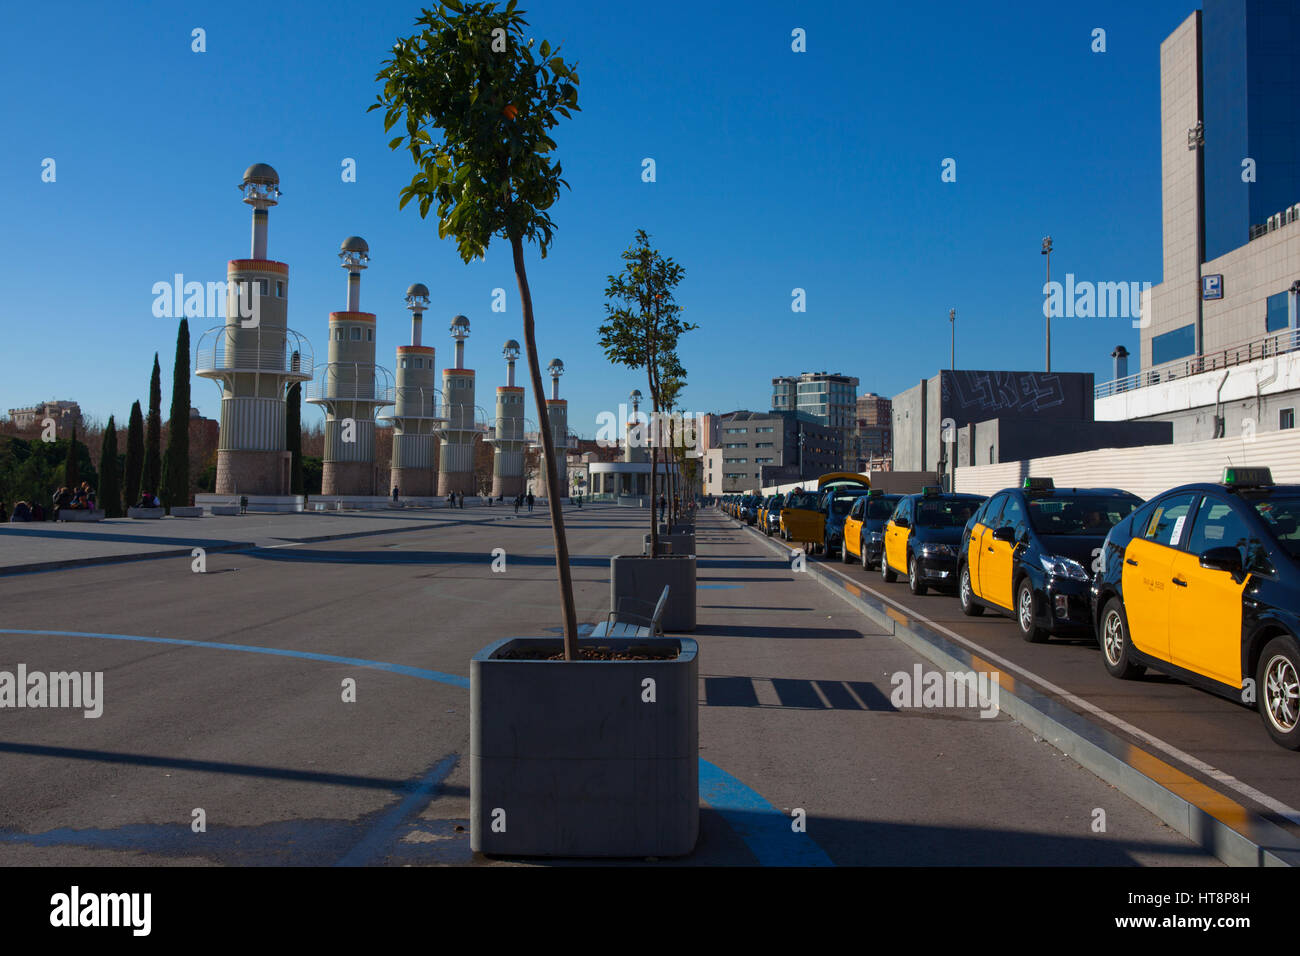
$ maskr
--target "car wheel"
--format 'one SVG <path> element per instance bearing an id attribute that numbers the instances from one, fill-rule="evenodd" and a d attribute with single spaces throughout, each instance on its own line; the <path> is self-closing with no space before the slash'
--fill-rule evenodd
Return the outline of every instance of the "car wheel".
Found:
<path id="1" fill-rule="evenodd" d="M 1265 646 L 1257 668 L 1256 683 L 1259 709 L 1267 730 L 1274 741 L 1290 750 L 1300 749 L 1300 653 L 1294 640 L 1288 637 L 1276 637 Z"/>
<path id="2" fill-rule="evenodd" d="M 866 571 L 870 570 L 870 564 L 868 558 L 867 544 L 865 540 L 860 539 L 860 558 L 862 569 Z"/>
<path id="3" fill-rule="evenodd" d="M 1104 663 L 1108 673 L 1117 678 L 1127 680 L 1136 679 L 1145 672 L 1145 666 L 1132 663 L 1129 657 L 1129 650 L 1131 645 L 1126 618 L 1121 601 L 1117 598 L 1112 598 L 1104 607 L 1102 613 L 1100 637 Z"/>
<path id="4" fill-rule="evenodd" d="M 822 548 L 822 552 L 828 561 L 834 554 L 833 546 L 828 537 L 824 537 L 821 547 Z"/>
<path id="5" fill-rule="evenodd" d="M 908 570 L 909 588 L 912 594 L 920 596 L 927 594 L 927 587 L 921 578 L 917 560 L 913 557 L 908 558 Z"/>
<path id="6" fill-rule="evenodd" d="M 1026 576 L 1021 582 L 1017 590 L 1016 609 L 1016 618 L 1022 638 L 1027 642 L 1034 643 L 1042 643 L 1049 639 L 1050 633 L 1036 624 L 1036 604 L 1034 592 L 1030 579 Z"/>
<path id="7" fill-rule="evenodd" d="M 971 582 L 969 565 L 963 565 L 960 572 L 959 591 L 959 597 L 962 613 L 968 616 L 981 616 L 985 608 L 975 600 Z"/>
<path id="8" fill-rule="evenodd" d="M 880 561 L 880 566 L 882 578 L 886 583 L 894 583 L 897 579 L 897 575 L 890 567 L 885 553 L 882 550 L 882 555 Z"/>
<path id="9" fill-rule="evenodd" d="M 847 538 L 840 543 L 840 555 L 843 564 L 848 565 L 852 563 L 851 555 L 846 546 Z"/>

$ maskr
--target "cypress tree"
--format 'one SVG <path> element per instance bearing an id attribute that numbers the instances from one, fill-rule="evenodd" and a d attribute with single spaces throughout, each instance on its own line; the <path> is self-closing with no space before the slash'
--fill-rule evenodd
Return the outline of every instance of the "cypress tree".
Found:
<path id="1" fill-rule="evenodd" d="M 132 406 L 128 423 L 126 456 L 124 469 L 123 506 L 127 508 L 134 507 L 140 496 L 144 449 L 144 425 L 140 404 L 137 399 Z"/>
<path id="2" fill-rule="evenodd" d="M 162 502 L 169 512 L 172 506 L 187 506 L 189 502 L 189 443 L 190 403 L 189 335 L 187 319 L 182 318 L 179 326 L 174 360 L 172 396 L 167 448 L 162 467 Z"/>
<path id="3" fill-rule="evenodd" d="M 64 485 L 73 492 L 80 483 L 80 477 L 76 452 L 77 443 L 76 434 L 76 426 L 74 423 L 69 443 L 64 468 Z"/>
<path id="4" fill-rule="evenodd" d="M 286 447 L 291 453 L 291 481 L 290 494 L 301 496 L 304 492 L 304 480 L 301 426 L 301 383 L 295 382 L 291 387 L 287 395 L 286 422 Z"/>
<path id="5" fill-rule="evenodd" d="M 103 438 L 99 471 L 98 506 L 106 512 L 106 518 L 122 517 L 121 500 L 121 490 L 119 482 L 116 427 L 114 417 L 110 415 Z"/>
<path id="6" fill-rule="evenodd" d="M 161 404 L 160 371 L 157 354 L 155 353 L 150 389 L 148 416 L 146 420 L 144 461 L 142 474 L 143 490 L 156 494 L 160 491 L 161 460 L 160 456 L 161 426 L 160 408 Z"/>

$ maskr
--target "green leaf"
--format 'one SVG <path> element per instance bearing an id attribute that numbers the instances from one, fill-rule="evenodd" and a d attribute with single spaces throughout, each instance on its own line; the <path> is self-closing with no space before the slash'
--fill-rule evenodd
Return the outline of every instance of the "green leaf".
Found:
<path id="1" fill-rule="evenodd" d="M 404 136 L 399 136 L 389 141 L 389 149 L 396 149 L 403 142 Z"/>

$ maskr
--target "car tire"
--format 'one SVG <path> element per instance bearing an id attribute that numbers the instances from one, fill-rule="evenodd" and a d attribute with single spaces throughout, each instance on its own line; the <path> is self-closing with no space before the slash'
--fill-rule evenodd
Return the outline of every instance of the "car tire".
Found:
<path id="1" fill-rule="evenodd" d="M 969 565 L 963 563 L 959 577 L 959 600 L 962 612 L 967 616 L 979 616 L 983 614 L 984 608 L 975 598 L 971 583 Z"/>
<path id="2" fill-rule="evenodd" d="M 910 591 L 913 595 L 922 596 L 926 594 L 928 589 L 923 580 L 921 579 L 917 560 L 913 557 L 909 557 L 908 562 L 908 582 Z"/>
<path id="3" fill-rule="evenodd" d="M 1119 598 L 1111 598 L 1103 608 L 1101 616 L 1100 639 L 1104 665 L 1111 676 L 1125 680 L 1137 679 L 1145 673 L 1145 666 L 1133 663 L 1128 656 L 1131 644 L 1127 622 L 1122 603 Z"/>
<path id="4" fill-rule="evenodd" d="M 867 572 L 871 569 L 868 557 L 867 544 L 866 540 L 860 539 L 860 558 L 862 569 Z"/>
<path id="5" fill-rule="evenodd" d="M 1016 621 L 1023 640 L 1030 643 L 1045 643 L 1050 637 L 1050 632 L 1040 627 L 1036 622 L 1036 600 L 1031 580 L 1026 576 L 1021 581 L 1016 591 Z"/>
<path id="6" fill-rule="evenodd" d="M 846 545 L 846 539 L 841 541 L 840 548 L 840 554 L 842 563 L 848 565 L 852 563 L 850 552 L 848 552 Z"/>
<path id="7" fill-rule="evenodd" d="M 897 579 L 897 574 L 890 567 L 885 553 L 882 551 L 880 562 L 881 575 L 883 580 L 887 583 L 894 583 Z"/>
<path id="8" fill-rule="evenodd" d="M 1278 636 L 1269 641 L 1260 657 L 1255 676 L 1259 711 L 1269 735 L 1276 743 L 1290 750 L 1300 749 L 1300 649 L 1292 637 Z"/>

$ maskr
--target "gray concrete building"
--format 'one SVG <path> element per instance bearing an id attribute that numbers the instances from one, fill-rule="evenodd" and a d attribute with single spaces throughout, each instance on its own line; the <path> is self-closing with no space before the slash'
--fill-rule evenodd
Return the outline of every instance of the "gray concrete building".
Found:
<path id="1" fill-rule="evenodd" d="M 855 436 L 857 416 L 856 390 L 859 384 L 858 377 L 822 371 L 803 373 L 797 377 L 785 376 L 772 379 L 773 392 L 771 407 L 773 411 L 803 413 L 812 421 L 830 427 L 837 432 L 842 458 L 838 468 L 855 470 L 857 466 Z"/>
<path id="2" fill-rule="evenodd" d="M 716 460 L 712 493 L 726 494 L 754 490 L 767 485 L 816 477 L 827 472 L 843 470 L 843 449 L 840 430 L 817 421 L 812 415 L 795 411 L 758 412 L 739 410 L 719 416 L 717 446 L 709 452 Z"/>

